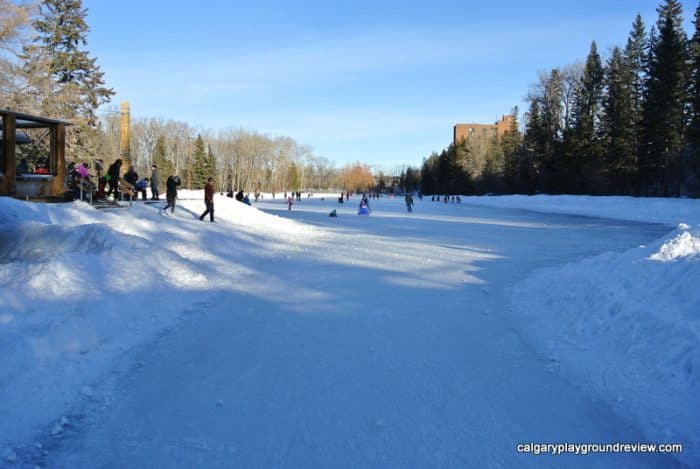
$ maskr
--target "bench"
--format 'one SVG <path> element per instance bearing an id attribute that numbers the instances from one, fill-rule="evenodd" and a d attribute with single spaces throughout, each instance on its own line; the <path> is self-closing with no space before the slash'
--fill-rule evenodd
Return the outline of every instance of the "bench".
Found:
<path id="1" fill-rule="evenodd" d="M 93 202 L 93 193 L 95 192 L 96 188 L 95 184 L 91 182 L 88 178 L 77 178 L 76 182 L 75 182 L 80 192 L 80 200 L 83 200 L 84 194 L 87 196 L 88 201 L 92 204 Z"/>

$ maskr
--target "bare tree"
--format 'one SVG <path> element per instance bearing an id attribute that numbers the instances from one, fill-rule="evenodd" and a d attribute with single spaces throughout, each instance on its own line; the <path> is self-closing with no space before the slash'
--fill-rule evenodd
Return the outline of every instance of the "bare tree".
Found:
<path id="1" fill-rule="evenodd" d="M 0 99 L 5 107 L 16 109 L 23 109 L 27 97 L 23 95 L 26 84 L 20 68 L 18 57 L 24 46 L 30 42 L 30 12 L 31 6 L 25 5 L 18 5 L 9 0 L 0 0 Z"/>

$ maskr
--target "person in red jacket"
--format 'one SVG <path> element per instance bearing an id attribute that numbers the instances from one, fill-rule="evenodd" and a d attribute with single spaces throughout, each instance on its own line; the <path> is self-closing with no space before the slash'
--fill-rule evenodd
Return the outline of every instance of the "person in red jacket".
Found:
<path id="1" fill-rule="evenodd" d="M 210 221 L 214 223 L 214 205 L 213 201 L 214 191 L 214 185 L 213 178 L 209 177 L 204 189 L 204 199 L 206 210 L 199 218 L 201 222 L 208 213 L 210 216 Z"/>

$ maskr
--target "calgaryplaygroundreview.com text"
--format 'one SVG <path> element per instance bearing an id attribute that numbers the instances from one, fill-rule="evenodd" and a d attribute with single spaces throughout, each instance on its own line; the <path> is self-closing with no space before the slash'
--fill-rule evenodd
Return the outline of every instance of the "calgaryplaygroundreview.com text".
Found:
<path id="1" fill-rule="evenodd" d="M 529 453 L 535 455 L 549 454 L 554 455 L 570 454 L 583 455 L 595 453 L 683 453 L 683 445 L 676 443 L 664 443 L 660 444 L 652 443 L 619 443 L 521 443 L 516 446 L 516 450 L 520 453 Z"/>

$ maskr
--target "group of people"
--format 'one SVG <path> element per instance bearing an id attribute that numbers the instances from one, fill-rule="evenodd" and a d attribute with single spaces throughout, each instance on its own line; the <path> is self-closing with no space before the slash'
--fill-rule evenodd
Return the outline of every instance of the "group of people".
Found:
<path id="1" fill-rule="evenodd" d="M 284 193 L 284 197 L 288 200 L 291 198 L 292 200 L 301 201 L 301 191 L 294 191 L 290 194 L 292 195 L 288 197 L 287 192 Z M 274 192 L 273 194 L 273 199 L 274 197 Z"/>
<path id="2" fill-rule="evenodd" d="M 121 170 L 123 163 L 122 159 L 115 160 L 108 168 L 105 174 L 103 174 L 104 168 L 103 161 L 98 159 L 93 162 L 93 167 L 97 173 L 97 189 L 95 195 L 97 199 L 107 199 L 111 194 L 115 201 L 119 199 L 120 191 L 119 183 L 121 179 L 132 187 L 135 192 L 134 196 L 137 200 L 139 191 L 143 200 L 147 200 L 147 189 L 151 188 L 151 200 L 160 200 L 159 194 L 158 183 L 160 175 L 156 164 L 152 165 L 150 177 L 140 178 L 132 164 L 125 174 L 121 177 Z M 67 180 L 69 187 L 76 193 L 75 198 L 79 198 L 79 183 L 80 179 L 89 181 L 92 176 L 89 171 L 87 163 L 71 163 L 68 167 Z M 128 195 L 130 201 L 132 196 Z"/>
<path id="3" fill-rule="evenodd" d="M 46 158 L 42 158 L 38 159 L 34 165 L 33 171 L 30 166 L 27 158 L 21 158 L 20 162 L 16 168 L 17 174 L 49 174 L 48 162 Z"/>
<path id="4" fill-rule="evenodd" d="M 443 197 L 444 203 L 449 203 L 450 201 L 453 203 L 461 203 L 461 198 L 459 195 L 455 196 L 456 195 L 448 196 L 450 195 L 446 195 L 444 196 Z M 440 202 L 441 200 L 441 196 L 439 195 L 433 195 L 432 197 L 432 201 L 435 202 L 435 201 Z"/>
<path id="5" fill-rule="evenodd" d="M 140 191 L 143 200 L 147 200 L 147 188 L 151 188 L 151 200 L 160 200 L 158 185 L 160 174 L 157 165 L 152 164 L 150 177 L 140 178 L 132 164 L 123 176 L 123 180 L 137 191 L 135 196 L 136 200 Z M 113 195 L 116 201 L 118 197 L 120 174 L 123 163 L 122 159 L 117 159 L 109 166 L 105 175 L 101 175 L 103 167 L 100 160 L 95 161 L 95 169 L 97 170 L 99 183 L 97 197 L 107 198 L 109 195 Z M 166 205 L 162 208 L 160 213 L 166 213 L 168 208 L 172 214 L 175 208 L 178 188 L 181 184 L 180 179 L 174 171 L 166 180 Z M 204 189 L 204 197 L 205 211 L 199 216 L 199 220 L 203 220 L 208 215 L 211 222 L 214 222 L 214 179 L 209 177 Z M 91 176 L 85 163 L 71 166 L 70 177 L 89 179 Z M 361 197 L 358 214 L 370 214 L 369 198 L 379 198 L 379 194 L 372 193 L 368 196 L 365 192 Z M 287 197 L 288 210 L 291 210 L 293 203 L 301 200 L 301 192 L 298 191 Z M 250 198 L 241 190 L 235 194 L 236 200 L 251 206 Z M 407 211 L 411 214 L 414 203 L 412 193 L 405 193 L 405 200 Z M 340 194 L 338 202 L 341 203 L 352 195 L 347 191 Z M 231 188 L 228 193 L 228 197 L 234 197 L 234 192 Z M 256 192 L 256 201 L 260 195 Z M 457 202 L 461 201 L 457 195 Z M 444 202 L 448 201 L 447 195 Z M 103 191 L 107 186 L 107 192 Z M 455 201 L 454 195 L 451 201 Z M 440 196 L 436 199 L 440 201 Z"/>
<path id="6" fill-rule="evenodd" d="M 147 190 L 150 185 L 151 193 L 151 200 L 159 200 L 158 179 L 159 181 L 159 171 L 156 165 L 152 165 L 150 178 L 148 177 L 140 178 L 133 165 L 131 165 L 123 177 L 124 182 L 128 183 L 134 190 L 136 194 L 134 199 L 138 199 L 138 193 L 140 192 L 143 200 L 148 199 Z M 98 188 L 98 197 L 103 196 L 104 199 L 113 194 L 115 202 L 118 198 L 119 194 L 119 182 L 122 177 L 120 176 L 123 163 L 122 159 L 118 159 L 109 166 L 106 174 L 99 177 Z M 97 166 L 98 172 L 98 176 L 101 171 L 101 164 Z M 104 193 L 104 187 L 108 189 Z"/>

